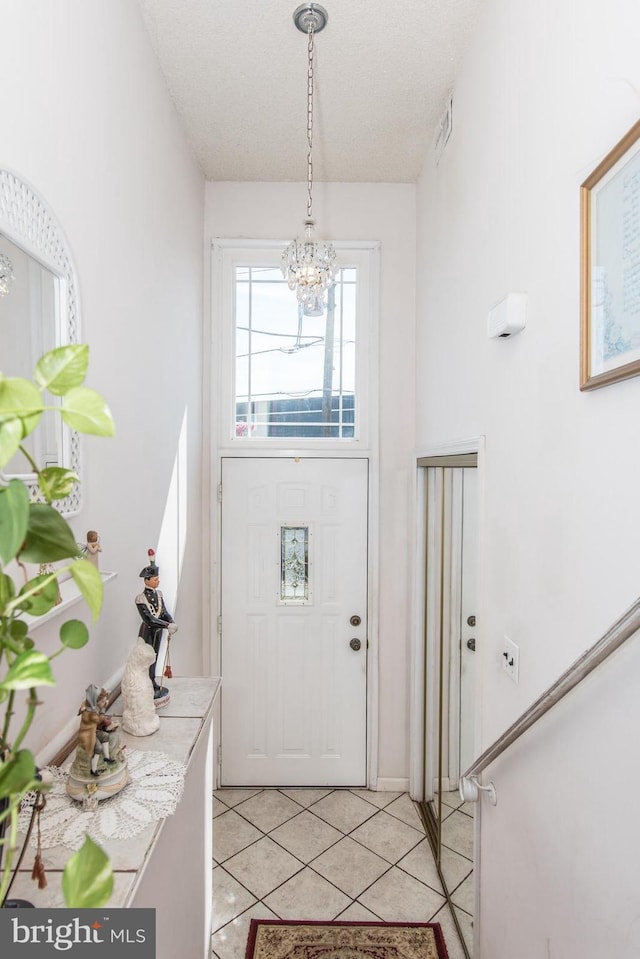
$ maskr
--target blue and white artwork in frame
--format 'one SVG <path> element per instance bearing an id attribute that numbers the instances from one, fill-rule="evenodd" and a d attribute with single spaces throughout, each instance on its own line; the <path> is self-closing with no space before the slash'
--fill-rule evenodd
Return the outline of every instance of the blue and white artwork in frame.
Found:
<path id="1" fill-rule="evenodd" d="M 581 390 L 591 390 L 640 374 L 640 121 L 638 121 L 607 155 L 581 186 Z"/>

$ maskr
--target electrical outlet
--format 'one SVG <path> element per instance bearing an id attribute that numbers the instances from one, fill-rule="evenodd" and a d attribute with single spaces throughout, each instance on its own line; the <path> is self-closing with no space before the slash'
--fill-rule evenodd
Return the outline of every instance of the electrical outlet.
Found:
<path id="1" fill-rule="evenodd" d="M 503 660 L 503 668 L 507 675 L 517 684 L 519 680 L 519 647 L 505 635 L 504 639 L 502 656 Z"/>

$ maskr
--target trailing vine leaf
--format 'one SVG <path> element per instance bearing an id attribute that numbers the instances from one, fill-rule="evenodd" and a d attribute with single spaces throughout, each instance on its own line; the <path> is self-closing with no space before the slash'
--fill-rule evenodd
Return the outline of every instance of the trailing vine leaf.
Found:
<path id="1" fill-rule="evenodd" d="M 81 559 L 73 563 L 69 568 L 72 576 L 82 595 L 90 608 L 94 621 L 98 616 L 102 605 L 103 593 L 103 583 L 99 572 L 89 560 Z"/>
<path id="2" fill-rule="evenodd" d="M 54 504 L 68 496 L 79 479 L 74 472 L 59 465 L 40 469 L 21 441 L 40 423 L 43 410 L 50 407 L 71 429 L 101 435 L 113 435 L 114 427 L 110 412 L 100 394 L 83 386 L 88 367 L 88 347 L 74 344 L 51 350 L 37 362 L 33 383 L 20 377 L 8 378 L 0 372 L 0 471 L 20 452 L 24 453 L 27 472 L 36 473 L 39 490 L 46 502 L 30 503 L 28 485 L 15 478 L 0 487 L 0 701 L 3 717 L 0 723 L 0 808 L 3 827 L 9 825 L 13 836 L 17 808 L 27 791 L 40 788 L 32 754 L 22 748 L 38 706 L 38 687 L 55 685 L 50 660 L 67 649 L 80 649 L 89 641 L 89 631 L 81 620 L 69 620 L 60 627 L 61 648 L 50 656 L 39 650 L 29 634 L 25 613 L 39 616 L 52 609 L 59 596 L 58 581 L 60 570 L 34 577 L 25 584 L 21 581 L 25 562 L 49 564 L 64 560 L 73 560 L 66 566 L 96 618 L 102 602 L 102 580 L 95 566 L 80 557 L 75 535 Z M 65 895 L 69 906 L 100 906 L 109 900 L 114 882 L 107 856 L 89 839 L 64 873 Z M 4 899 L 11 877 L 14 848 L 13 838 L 0 839 L 0 904 Z M 20 714 L 18 730 L 11 728 L 21 690 L 26 696 L 26 714 Z M 52 407 L 46 406 L 42 395 L 45 389 L 58 398 Z M 6 564 L 15 562 L 23 568 L 7 572 Z"/>
<path id="3" fill-rule="evenodd" d="M 43 685 L 51 686 L 55 685 L 48 657 L 44 653 L 34 650 L 29 650 L 18 655 L 9 668 L 5 676 L 0 682 L 0 689 L 13 690 L 26 689 Z"/>
<path id="4" fill-rule="evenodd" d="M 85 378 L 88 367 L 89 347 L 83 344 L 72 344 L 59 347 L 43 355 L 37 363 L 34 373 L 34 378 L 40 389 L 48 389 L 53 395 L 63 395 L 73 388 L 82 384 Z"/>
<path id="5" fill-rule="evenodd" d="M 57 580 L 51 578 L 51 574 L 43 574 L 28 581 L 19 592 L 14 608 L 23 610 L 34 616 L 42 616 L 55 606 L 59 596 Z M 19 598 L 26 593 L 30 594 L 21 603 Z"/>
<path id="6" fill-rule="evenodd" d="M 0 413 L 13 415 L 18 417 L 22 425 L 22 438 L 34 430 L 41 417 L 44 407 L 42 396 L 39 390 L 28 380 L 16 377 L 12 378 L 2 377 L 0 381 Z"/>
<path id="7" fill-rule="evenodd" d="M 78 555 L 78 546 L 72 531 L 68 524 L 60 514 L 52 506 L 45 504 L 29 504 L 29 516 L 24 548 L 20 552 L 20 559 L 26 562 L 41 563 L 51 563 Z"/>
<path id="8" fill-rule="evenodd" d="M 6 606 L 13 598 L 15 594 L 15 585 L 11 577 L 3 573 L 0 573 L 0 615 L 5 610 Z"/>
<path id="9" fill-rule="evenodd" d="M 10 627 L 10 633 L 13 638 L 18 641 L 23 641 L 27 635 L 28 627 L 24 621 L 20 620 L 12 620 Z"/>
<path id="10" fill-rule="evenodd" d="M 73 649 L 80 649 L 89 641 L 89 632 L 85 624 L 79 620 L 69 620 L 62 625 L 60 629 L 60 638 L 63 646 Z"/>
<path id="11" fill-rule="evenodd" d="M 6 564 L 16 556 L 24 540 L 27 528 L 29 512 L 29 495 L 26 487 L 20 480 L 12 479 L 6 487 L 0 489 L 0 559 Z"/>
<path id="12" fill-rule="evenodd" d="M 17 793 L 29 789 L 36 776 L 36 766 L 32 753 L 28 750 L 20 750 L 8 761 L 0 764 L 0 797 L 7 797 L 14 793 Z"/>
<path id="13" fill-rule="evenodd" d="M 76 483 L 80 481 L 78 476 L 74 471 L 60 467 L 54 466 L 42 469 L 38 474 L 38 485 L 45 499 L 50 503 L 54 500 L 63 499 L 71 493 Z"/>
<path id="14" fill-rule="evenodd" d="M 68 861 L 63 872 L 62 889 L 66 905 L 70 908 L 97 908 L 107 903 L 112 894 L 114 882 L 107 855 L 87 835 L 82 847 Z"/>
<path id="15" fill-rule="evenodd" d="M 63 397 L 61 414 L 64 421 L 70 427 L 83 433 L 104 436 L 112 436 L 115 431 L 114 423 L 109 409 L 101 395 L 94 390 L 80 386 L 71 390 Z"/>
<path id="16" fill-rule="evenodd" d="M 22 423 L 17 417 L 0 417 L 0 469 L 4 467 L 13 457 L 18 450 L 23 436 L 23 430 Z"/>

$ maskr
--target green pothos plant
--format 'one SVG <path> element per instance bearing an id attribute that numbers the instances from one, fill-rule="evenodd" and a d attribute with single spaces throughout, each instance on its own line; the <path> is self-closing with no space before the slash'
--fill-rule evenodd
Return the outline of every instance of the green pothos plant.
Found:
<path id="1" fill-rule="evenodd" d="M 47 790 L 38 777 L 34 756 L 28 747 L 28 734 L 38 707 L 38 687 L 55 685 L 51 661 L 65 650 L 81 649 L 89 640 L 89 631 L 82 621 L 70 618 L 59 627 L 60 647 L 50 655 L 38 649 L 29 632 L 33 617 L 45 615 L 59 600 L 59 576 L 71 577 L 88 605 L 95 621 L 102 605 L 102 580 L 96 568 L 80 555 L 74 533 L 55 505 L 69 495 L 80 478 L 71 470 L 57 465 L 39 468 L 23 441 L 36 429 L 45 410 L 55 410 L 68 427 L 81 433 L 113 436 L 114 426 L 110 411 L 99 393 L 83 385 L 88 367 L 88 346 L 73 344 L 55 349 L 40 357 L 31 380 L 0 374 L 0 472 L 21 452 L 29 464 L 26 471 L 36 474 L 40 501 L 32 502 L 27 485 L 17 477 L 0 482 L 0 906 L 4 904 L 11 879 L 18 841 L 18 813 L 26 793 Z M 63 875 L 63 894 L 68 907 L 99 907 L 109 900 L 114 882 L 107 855 L 87 835 L 84 845 L 68 862 Z M 26 564 L 37 564 L 41 573 L 27 580 L 21 574 Z M 26 711 L 16 723 L 16 697 L 26 697 Z"/>

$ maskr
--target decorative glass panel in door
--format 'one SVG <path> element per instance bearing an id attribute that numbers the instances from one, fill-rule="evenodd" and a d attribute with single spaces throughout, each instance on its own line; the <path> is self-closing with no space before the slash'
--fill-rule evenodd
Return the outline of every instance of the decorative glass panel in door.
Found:
<path id="1" fill-rule="evenodd" d="M 310 581 L 309 577 L 310 565 L 309 549 L 310 533 L 308 526 L 284 526 L 280 527 L 280 604 L 301 604 L 310 602 Z"/>

